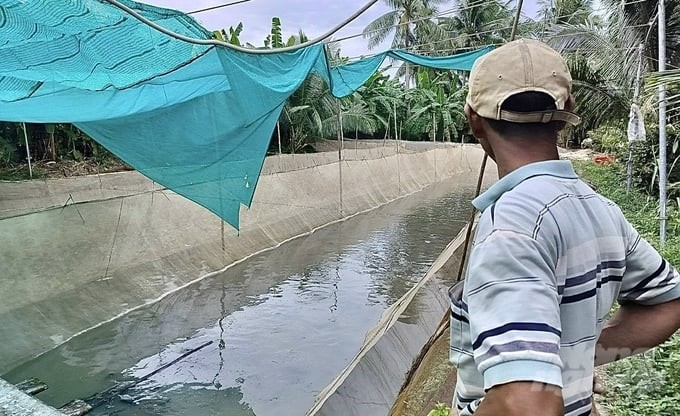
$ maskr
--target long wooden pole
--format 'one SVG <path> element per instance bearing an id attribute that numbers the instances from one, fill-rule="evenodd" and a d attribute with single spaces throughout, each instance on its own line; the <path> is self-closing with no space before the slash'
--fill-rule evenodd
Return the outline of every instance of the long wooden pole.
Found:
<path id="1" fill-rule="evenodd" d="M 450 310 L 447 310 L 434 333 L 428 340 L 421 350 L 418 356 L 413 362 L 411 368 L 407 373 L 404 385 L 401 390 L 409 383 L 413 374 L 424 358 L 425 355 L 436 341 L 446 333 L 446 329 L 450 326 Z M 463 251 L 458 274 L 456 282 L 460 281 L 462 277 L 467 253 L 474 225 L 474 219 L 477 211 L 473 208 L 466 232 L 465 242 L 463 246 Z M 485 154 L 482 160 L 475 195 L 476 196 L 480 195 L 485 170 L 488 159 L 488 155 Z M 518 21 L 521 14 L 521 10 L 523 2 L 519 0 L 517 12 L 511 35 L 511 41 L 514 40 Z"/>
<path id="2" fill-rule="evenodd" d="M 476 213 L 476 209 L 473 207 L 469 221 L 466 235 L 466 239 L 463 248 L 463 252 L 456 281 L 457 282 L 463 279 L 464 268 L 472 233 L 472 229 L 474 225 L 474 220 Z M 484 174 L 488 160 L 488 154 L 485 153 L 482 162 L 480 169 L 477 186 L 475 192 L 475 198 L 480 195 Z M 519 0 L 510 38 L 510 41 L 515 40 L 518 24 L 521 14 L 523 4 L 523 0 Z"/>

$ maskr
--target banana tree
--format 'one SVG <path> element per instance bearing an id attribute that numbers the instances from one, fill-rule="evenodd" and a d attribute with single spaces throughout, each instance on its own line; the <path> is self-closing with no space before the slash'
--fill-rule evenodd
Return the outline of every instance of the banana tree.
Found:
<path id="1" fill-rule="evenodd" d="M 386 137 L 388 132 L 392 127 L 395 115 L 395 107 L 399 108 L 404 105 L 403 95 L 404 91 L 404 87 L 395 79 L 391 79 L 383 73 L 379 71 L 372 75 L 366 83 L 357 90 L 357 94 L 361 96 L 370 113 L 375 120 L 377 130 L 383 131 Z"/>
<path id="2" fill-rule="evenodd" d="M 427 133 L 430 140 L 435 141 L 441 136 L 442 141 L 451 141 L 452 132 L 464 124 L 464 104 L 465 90 L 460 87 L 454 90 L 451 86 L 461 85 L 455 73 L 441 73 L 432 79 L 429 71 L 422 70 L 417 73 L 418 87 L 412 91 L 411 103 L 412 112 L 406 123 L 411 131 Z"/>

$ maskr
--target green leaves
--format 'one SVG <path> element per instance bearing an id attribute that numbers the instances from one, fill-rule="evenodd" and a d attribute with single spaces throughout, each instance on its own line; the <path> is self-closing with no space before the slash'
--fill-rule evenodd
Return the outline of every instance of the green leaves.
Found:
<path id="1" fill-rule="evenodd" d="M 271 44 L 269 45 L 273 48 L 281 48 L 285 46 L 283 42 L 281 23 L 280 18 L 276 17 L 273 17 L 272 20 L 270 39 Z"/>
<path id="2" fill-rule="evenodd" d="M 385 0 L 385 2 L 392 10 L 379 17 L 367 25 L 363 32 L 364 38 L 368 39 L 368 48 L 373 49 L 391 36 L 392 36 L 391 48 L 408 49 L 417 45 L 440 40 L 447 35 L 435 22 L 434 18 L 438 12 L 435 6 L 447 3 L 443 0 Z"/>
<path id="3" fill-rule="evenodd" d="M 434 409 L 429 412 L 427 416 L 449 416 L 451 411 L 451 408 L 442 403 L 437 403 Z"/>

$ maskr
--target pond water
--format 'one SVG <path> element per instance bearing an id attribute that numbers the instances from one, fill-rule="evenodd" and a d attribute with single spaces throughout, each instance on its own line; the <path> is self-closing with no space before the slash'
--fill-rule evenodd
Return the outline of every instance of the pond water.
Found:
<path id="1" fill-rule="evenodd" d="M 447 181 L 378 209 L 289 242 L 274 250 L 254 257 L 219 274 L 202 280 L 149 305 L 80 335 L 2 376 L 12 382 L 37 376 L 51 387 L 37 397 L 56 408 L 73 399 L 84 399 L 113 388 L 104 395 L 107 400 L 90 413 L 96 415 L 303 415 L 311 406 L 315 397 L 350 361 L 362 345 L 366 332 L 376 324 L 384 310 L 407 291 L 427 270 L 443 249 L 462 227 L 469 214 L 472 189 L 453 181 Z"/>

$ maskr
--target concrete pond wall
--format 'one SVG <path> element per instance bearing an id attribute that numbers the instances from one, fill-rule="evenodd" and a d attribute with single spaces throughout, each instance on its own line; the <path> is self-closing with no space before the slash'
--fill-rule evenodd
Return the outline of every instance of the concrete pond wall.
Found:
<path id="1" fill-rule="evenodd" d="M 0 375 L 86 330 L 134 309 L 157 300 L 178 289 L 264 250 L 274 248 L 286 241 L 352 215 L 372 209 L 452 176 L 465 175 L 475 182 L 483 152 L 477 145 L 433 144 L 403 144 L 398 153 L 395 148 L 346 149 L 341 163 L 337 152 L 267 157 L 252 206 L 241 210 L 241 231 L 237 232 L 207 210 L 153 183 L 134 171 L 75 178 L 26 182 L 0 182 L 0 322 Z M 486 178 L 496 177 L 493 168 L 489 168 Z"/>

